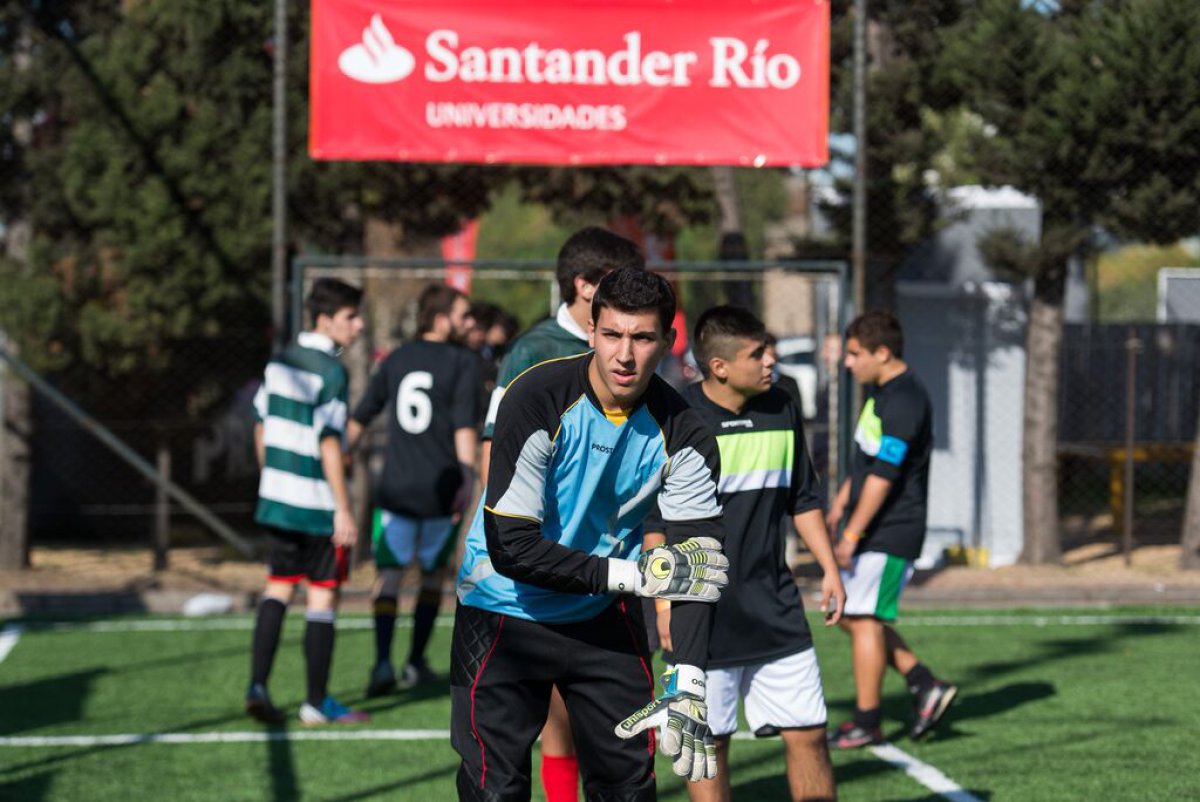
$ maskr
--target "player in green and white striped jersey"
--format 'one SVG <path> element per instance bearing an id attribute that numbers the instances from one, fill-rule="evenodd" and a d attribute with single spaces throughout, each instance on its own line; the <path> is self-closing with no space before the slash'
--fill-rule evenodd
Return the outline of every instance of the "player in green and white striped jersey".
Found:
<path id="1" fill-rule="evenodd" d="M 250 686 L 246 696 L 246 711 L 263 722 L 278 724 L 283 716 L 271 703 L 266 687 L 287 607 L 299 582 L 308 580 L 305 649 L 307 668 L 307 694 L 298 716 L 305 725 L 362 721 L 367 716 L 347 709 L 326 692 L 334 644 L 334 619 L 339 586 L 345 578 L 348 550 L 355 545 L 359 533 L 348 503 L 343 457 L 347 416 L 348 375 L 337 355 L 357 339 L 364 325 L 359 313 L 361 290 L 334 279 L 317 279 L 307 301 L 314 325 L 270 361 L 254 403 L 256 413 L 255 446 L 262 472 L 255 520 L 266 528 L 270 542 L 269 577 L 258 611 L 254 635 Z"/>

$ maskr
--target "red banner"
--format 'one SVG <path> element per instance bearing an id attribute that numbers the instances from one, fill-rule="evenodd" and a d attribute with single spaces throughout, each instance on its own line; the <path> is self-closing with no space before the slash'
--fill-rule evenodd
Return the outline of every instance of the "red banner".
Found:
<path id="1" fill-rule="evenodd" d="M 827 162 L 829 35 L 829 6 L 826 0 L 531 0 L 486 3 L 475 0 L 312 0 L 310 153 L 316 159 L 532 163 L 541 164 L 706 164 L 818 166 Z"/>
<path id="2" fill-rule="evenodd" d="M 469 262 L 475 259 L 479 228 L 479 220 L 473 219 L 466 222 L 457 233 L 443 237 L 441 241 L 442 258 L 446 261 L 445 276 L 445 283 L 466 294 L 470 294 L 473 276 L 473 268 L 468 264 L 463 264 L 459 262 Z"/>

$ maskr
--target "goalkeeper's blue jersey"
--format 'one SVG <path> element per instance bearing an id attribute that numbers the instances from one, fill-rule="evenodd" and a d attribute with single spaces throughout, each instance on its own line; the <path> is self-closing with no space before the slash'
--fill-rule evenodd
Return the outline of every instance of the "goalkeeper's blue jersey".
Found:
<path id="1" fill-rule="evenodd" d="M 641 545 L 643 520 L 657 499 L 671 540 L 695 536 L 722 537 L 717 496 L 719 458 L 716 443 L 703 420 L 663 381 L 655 376 L 641 403 L 627 417 L 603 411 L 587 379 L 591 353 L 541 363 L 510 384 L 497 413 L 487 491 L 469 529 L 457 589 L 462 604 L 547 624 L 584 621 L 601 613 L 613 600 L 607 589 L 607 558 L 634 558 Z"/>

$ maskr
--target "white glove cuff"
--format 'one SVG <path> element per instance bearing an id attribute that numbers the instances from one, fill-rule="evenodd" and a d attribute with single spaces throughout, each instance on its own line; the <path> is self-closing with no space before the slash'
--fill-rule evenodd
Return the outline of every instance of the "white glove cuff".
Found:
<path id="1" fill-rule="evenodd" d="M 679 664 L 675 666 L 676 676 L 676 688 L 678 692 L 686 692 L 703 700 L 706 696 L 706 686 L 705 671 L 695 666 L 687 664 Z"/>
<path id="2" fill-rule="evenodd" d="M 608 567 L 608 591 L 615 593 L 636 593 L 641 585 L 641 574 L 636 561 L 610 557 L 607 561 Z"/>

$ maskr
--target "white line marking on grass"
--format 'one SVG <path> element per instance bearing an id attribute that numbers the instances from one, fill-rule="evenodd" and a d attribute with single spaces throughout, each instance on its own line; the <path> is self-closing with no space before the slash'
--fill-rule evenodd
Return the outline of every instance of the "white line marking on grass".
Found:
<path id="1" fill-rule="evenodd" d="M 211 744 L 283 741 L 398 741 L 449 740 L 449 730 L 415 730 L 280 730 L 192 733 L 166 733 L 118 734 L 83 736 L 18 736 L 0 737 L 0 747 L 117 746 L 152 744 Z"/>
<path id="2" fill-rule="evenodd" d="M 965 626 L 1094 626 L 1130 624 L 1147 626 L 1160 625 L 1200 625 L 1200 615 L 1150 615 L 1120 614 L 1106 615 L 1093 615 L 1021 616 L 991 615 L 969 616 L 921 616 L 905 618 L 900 622 L 900 626 L 942 626 L 946 627 Z"/>
<path id="3" fill-rule="evenodd" d="M 18 642 L 23 631 L 23 627 L 19 625 L 11 624 L 5 626 L 0 632 L 0 662 L 3 662 Z"/>
<path id="4" fill-rule="evenodd" d="M 919 760 L 890 744 L 883 744 L 869 747 L 870 751 L 881 759 L 905 771 L 908 775 L 927 788 L 951 802 L 982 802 L 979 798 L 967 791 L 934 767 Z"/>
<path id="5" fill-rule="evenodd" d="M 59 622 L 50 624 L 49 628 L 55 631 L 77 631 L 102 633 L 135 632 L 229 631 L 249 631 L 255 627 L 255 619 L 242 618 L 185 619 L 166 619 L 112 620 L 73 622 Z M 336 628 L 347 630 L 370 630 L 375 626 L 372 618 L 346 618 L 336 620 Z M 442 616 L 435 621 L 436 627 L 452 627 L 454 617 Z M 402 618 L 396 621 L 396 628 L 412 628 L 411 620 Z"/>

